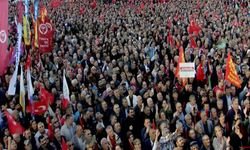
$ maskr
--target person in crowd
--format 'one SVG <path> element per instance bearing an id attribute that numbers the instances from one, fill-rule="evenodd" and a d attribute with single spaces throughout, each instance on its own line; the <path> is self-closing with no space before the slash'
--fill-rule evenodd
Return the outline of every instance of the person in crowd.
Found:
<path id="1" fill-rule="evenodd" d="M 249 103 L 250 89 L 250 60 L 249 10 L 250 3 L 246 0 L 229 0 L 189 1 L 185 0 L 131 1 L 116 0 L 90 1 L 74 0 L 62 1 L 33 1 L 8 1 L 8 19 L 4 22 L 0 15 L 1 23 L 8 23 L 7 45 L 5 50 L 1 49 L 0 76 L 0 148 L 13 150 L 18 149 L 96 149 L 107 150 L 134 149 L 138 150 L 193 149 L 209 150 L 218 149 L 240 149 L 250 145 L 250 107 Z M 193 63 L 194 78 L 183 78 L 182 62 Z M 5 31 L 0 24 L 0 47 L 4 45 Z M 22 92 L 22 80 L 23 76 L 25 92 Z M 0 11 L 5 15 L 4 9 Z M 23 31 L 19 32 L 21 25 Z M 21 76 L 21 68 L 24 68 Z M 15 92 L 11 93 L 12 87 Z"/>

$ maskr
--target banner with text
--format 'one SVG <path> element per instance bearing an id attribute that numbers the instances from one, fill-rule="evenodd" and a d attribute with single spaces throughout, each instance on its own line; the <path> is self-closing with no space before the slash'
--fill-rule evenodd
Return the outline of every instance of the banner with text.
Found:
<path id="1" fill-rule="evenodd" d="M 195 64 L 193 63 L 180 63 L 180 78 L 194 78 L 195 76 L 195 72 L 196 74 L 195 69 Z"/>

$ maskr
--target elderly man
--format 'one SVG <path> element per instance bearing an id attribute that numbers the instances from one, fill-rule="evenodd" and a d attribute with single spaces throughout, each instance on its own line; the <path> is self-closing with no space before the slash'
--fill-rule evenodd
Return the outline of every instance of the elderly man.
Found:
<path id="1" fill-rule="evenodd" d="M 38 125 L 38 130 L 35 135 L 36 145 L 38 149 L 40 146 L 39 137 L 43 135 L 43 136 L 47 135 L 48 131 L 48 129 L 45 129 L 44 124 L 43 122 L 39 122 Z"/>
<path id="2" fill-rule="evenodd" d="M 195 126 L 195 130 L 200 134 L 206 134 L 210 136 L 211 137 L 213 133 L 213 124 L 211 120 L 209 120 L 205 111 L 202 111 L 200 115 L 201 119 L 201 120 L 197 122 Z"/>

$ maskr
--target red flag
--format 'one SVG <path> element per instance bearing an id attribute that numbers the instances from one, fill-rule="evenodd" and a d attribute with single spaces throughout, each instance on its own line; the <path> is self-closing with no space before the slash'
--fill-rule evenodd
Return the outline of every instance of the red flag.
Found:
<path id="1" fill-rule="evenodd" d="M 53 139 L 53 133 L 54 135 L 53 130 L 50 117 L 48 117 L 48 135 L 50 139 Z"/>
<path id="2" fill-rule="evenodd" d="M 40 99 L 41 101 L 45 101 L 49 104 L 53 104 L 54 102 L 54 95 L 46 90 L 45 88 L 41 86 L 40 89 Z"/>
<path id="3" fill-rule="evenodd" d="M 9 113 L 6 109 L 5 111 L 5 113 L 8 123 L 8 127 L 11 134 L 22 134 L 24 131 L 24 129 L 19 122 L 18 124 Z"/>
<path id="4" fill-rule="evenodd" d="M 69 103 L 69 101 L 67 99 L 63 98 L 62 101 L 62 107 L 64 110 L 68 107 Z"/>
<path id="5" fill-rule="evenodd" d="M 51 52 L 53 49 L 53 36 L 54 32 L 53 27 L 49 19 L 45 17 L 44 21 L 43 23 L 41 19 L 39 19 L 38 24 L 38 42 L 40 53 L 42 53 Z"/>
<path id="6" fill-rule="evenodd" d="M 190 47 L 194 49 L 195 48 L 197 48 L 197 46 L 196 42 L 193 37 L 190 37 Z"/>
<path id="7" fill-rule="evenodd" d="M 92 9 L 95 9 L 97 6 L 97 2 L 94 0 L 90 5 Z"/>
<path id="8" fill-rule="evenodd" d="M 203 71 L 202 63 L 200 63 L 197 69 L 196 79 L 199 81 L 203 81 L 205 76 L 204 69 Z"/>
<path id="9" fill-rule="evenodd" d="M 52 0 L 50 4 L 51 7 L 53 8 L 57 8 L 57 7 L 61 6 L 61 1 L 59 0 Z"/>
<path id="10" fill-rule="evenodd" d="M 39 100 L 41 101 L 34 102 L 33 105 L 33 113 L 32 110 L 32 105 L 28 105 L 26 108 L 26 111 L 30 113 L 32 113 L 36 115 L 43 115 L 48 109 L 48 102 L 44 100 Z"/>
<path id="11" fill-rule="evenodd" d="M 14 47 L 11 45 L 8 53 L 5 60 L 7 60 L 3 62 L 6 62 L 6 66 L 5 64 L 6 68 L 11 62 L 12 57 L 13 59 L 14 51 Z"/>
<path id="12" fill-rule="evenodd" d="M 170 33 L 169 31 L 167 38 L 167 42 L 171 45 L 169 46 L 173 46 L 174 42 L 174 40 L 171 34 Z"/>
<path id="13" fill-rule="evenodd" d="M 112 4 L 115 4 L 116 2 L 116 0 L 112 0 Z"/>
<path id="14" fill-rule="evenodd" d="M 235 68 L 235 65 L 231 57 L 230 52 L 228 54 L 226 65 L 226 70 L 225 79 L 232 84 L 237 87 L 240 88 L 241 86 L 242 81 L 241 81 Z"/>
<path id="15" fill-rule="evenodd" d="M 1 0 L 0 3 L 0 11 L 1 9 L 0 18 L 0 50 L 0 57 L 2 61 L 0 61 L 0 76 L 2 76 L 5 72 L 7 68 L 8 62 L 7 64 L 5 60 L 7 56 L 8 39 L 8 0 Z"/>
<path id="16" fill-rule="evenodd" d="M 25 70 L 26 70 L 30 67 L 31 63 L 31 59 L 30 54 L 28 54 L 25 65 Z"/>
<path id="17" fill-rule="evenodd" d="M 66 143 L 64 138 L 62 138 L 62 144 L 61 142 L 62 146 L 62 150 L 68 150 L 68 147 Z"/>
<path id="18" fill-rule="evenodd" d="M 201 29 L 192 19 L 188 28 L 188 33 L 190 34 L 195 33 L 193 34 L 198 35 Z"/>

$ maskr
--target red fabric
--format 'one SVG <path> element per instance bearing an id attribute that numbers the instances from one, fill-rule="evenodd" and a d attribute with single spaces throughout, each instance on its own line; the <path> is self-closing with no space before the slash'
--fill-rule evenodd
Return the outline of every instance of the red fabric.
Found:
<path id="1" fill-rule="evenodd" d="M 190 47 L 194 49 L 195 48 L 197 48 L 197 46 L 196 42 L 193 37 L 190 37 Z"/>
<path id="2" fill-rule="evenodd" d="M 116 0 L 112 0 L 112 3 L 115 4 L 116 2 Z"/>
<path id="3" fill-rule="evenodd" d="M 111 137 L 109 136 L 111 146 L 112 146 L 114 149 L 116 145 L 116 141 L 115 136 Z"/>
<path id="4" fill-rule="evenodd" d="M 60 6 L 61 6 L 62 3 L 61 0 L 52 0 L 50 4 L 50 5 L 52 8 L 56 8 Z"/>
<path id="5" fill-rule="evenodd" d="M 62 146 L 62 150 L 68 150 L 68 147 L 66 143 L 64 138 L 62 138 L 62 144 L 61 142 Z"/>
<path id="6" fill-rule="evenodd" d="M 54 135 L 53 130 L 50 117 L 48 117 L 48 135 L 51 140 L 53 139 L 53 133 Z"/>
<path id="7" fill-rule="evenodd" d="M 22 24 L 23 20 L 23 16 L 24 6 L 22 0 L 19 0 L 18 5 L 18 21 L 17 19 L 18 23 Z"/>
<path id="8" fill-rule="evenodd" d="M 201 29 L 192 19 L 188 28 L 188 33 L 190 34 L 195 33 L 193 34 L 198 35 L 199 31 L 200 32 Z"/>
<path id="9" fill-rule="evenodd" d="M 90 5 L 92 9 L 95 9 L 97 6 L 97 2 L 95 1 L 93 1 Z"/>
<path id="10" fill-rule="evenodd" d="M 26 108 L 26 111 L 32 113 L 36 115 L 43 115 L 48 109 L 48 102 L 43 100 L 43 102 L 41 99 L 40 101 L 34 102 L 33 105 L 33 113 L 32 110 L 32 105 L 28 105 Z"/>
<path id="11" fill-rule="evenodd" d="M 197 72 L 196 79 L 199 81 L 203 81 L 205 76 L 205 75 L 204 71 L 202 67 L 202 66 L 201 62 L 198 67 Z"/>
<path id="12" fill-rule="evenodd" d="M 145 7 L 144 3 L 142 2 L 140 5 L 140 9 L 143 10 Z"/>
<path id="13" fill-rule="evenodd" d="M 170 33 L 169 31 L 167 38 L 167 42 L 171 45 L 169 46 L 173 46 L 174 42 L 174 40 L 171 34 Z"/>
<path id="14" fill-rule="evenodd" d="M 8 127 L 11 134 L 22 134 L 24 131 L 24 129 L 19 122 L 18 124 L 9 113 L 6 109 L 5 111 L 5 113 L 8 123 Z"/>
<path id="15" fill-rule="evenodd" d="M 44 22 L 40 19 L 39 18 L 38 25 L 38 41 L 39 49 L 40 53 L 44 53 L 51 52 L 53 49 L 53 38 L 54 30 L 49 18 L 46 18 L 45 16 Z"/>
<path id="16" fill-rule="evenodd" d="M 69 101 L 67 99 L 63 98 L 62 101 L 62 105 L 64 110 L 68 107 L 69 103 Z"/>
<path id="17" fill-rule="evenodd" d="M 30 67 L 31 63 L 31 59 L 30 54 L 28 54 L 25 65 L 25 70 L 26 70 Z"/>
<path id="18" fill-rule="evenodd" d="M 226 70 L 225 79 L 232 84 L 237 87 L 240 88 L 241 86 L 242 81 L 241 81 L 235 68 L 235 65 L 231 57 L 230 52 L 228 54 L 226 65 Z"/>
<path id="19" fill-rule="evenodd" d="M 40 97 L 41 101 L 45 101 L 49 104 L 53 104 L 54 102 L 54 95 L 53 94 L 48 92 L 44 87 L 40 87 Z"/>
<path id="20" fill-rule="evenodd" d="M 5 63 L 7 62 L 2 60 L 5 60 L 7 56 L 8 38 L 8 0 L 1 0 L 0 3 L 0 11 L 1 9 L 0 18 L 0 50 L 0 59 L 1 57 L 2 61 L 0 61 L 0 76 L 4 75 L 5 72 L 7 68 L 8 63 Z"/>
<path id="21" fill-rule="evenodd" d="M 85 10 L 84 7 L 80 7 L 79 11 L 81 15 L 84 14 Z"/>
<path id="22" fill-rule="evenodd" d="M 177 67 L 175 72 L 175 76 L 179 78 L 179 70 L 180 68 L 179 67 L 180 63 L 184 63 L 185 61 L 184 56 L 184 52 L 183 47 L 180 47 L 179 50 L 179 57 Z"/>

